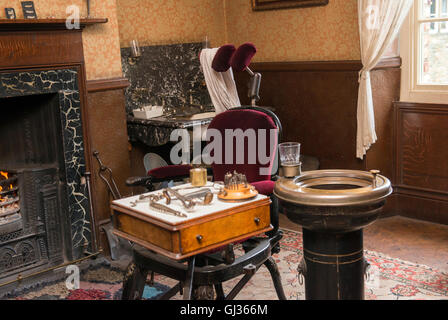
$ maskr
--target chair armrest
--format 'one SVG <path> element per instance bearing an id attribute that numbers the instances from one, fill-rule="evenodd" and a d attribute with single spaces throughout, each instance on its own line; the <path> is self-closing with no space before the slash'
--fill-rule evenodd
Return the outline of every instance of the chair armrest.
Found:
<path id="1" fill-rule="evenodd" d="M 151 176 L 145 176 L 141 177 L 129 177 L 126 181 L 126 185 L 130 187 L 145 186 L 150 185 L 153 181 L 153 177 Z"/>
<path id="2" fill-rule="evenodd" d="M 131 177 L 126 180 L 126 185 L 131 187 L 142 186 L 149 186 L 153 183 L 155 183 L 173 180 L 176 181 L 180 181 L 184 179 L 189 177 L 190 173 L 191 165 L 170 165 L 162 167 L 156 168 L 149 171 L 147 176 L 135 177 Z M 212 168 L 207 168 L 207 175 L 212 175 L 213 173 Z"/>
<path id="3" fill-rule="evenodd" d="M 182 176 L 182 177 L 189 176 L 190 169 L 192 169 L 192 165 L 170 165 L 166 166 L 153 169 L 148 172 L 148 176 L 151 176 L 156 179 L 161 180 L 169 180 L 178 178 Z"/>

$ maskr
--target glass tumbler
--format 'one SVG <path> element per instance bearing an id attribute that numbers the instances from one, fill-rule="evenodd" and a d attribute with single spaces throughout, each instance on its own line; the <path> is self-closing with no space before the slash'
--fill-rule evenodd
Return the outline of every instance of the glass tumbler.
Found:
<path id="1" fill-rule="evenodd" d="M 301 174 L 300 168 L 301 168 L 300 154 L 300 150 L 301 144 L 296 142 L 287 142 L 279 144 L 279 151 L 280 161 L 283 171 L 283 175 L 286 177 L 290 177 L 297 176 Z"/>

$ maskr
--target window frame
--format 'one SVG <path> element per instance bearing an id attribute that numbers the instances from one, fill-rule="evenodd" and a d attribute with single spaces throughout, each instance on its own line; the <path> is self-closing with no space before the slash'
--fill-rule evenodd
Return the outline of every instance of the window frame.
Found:
<path id="1" fill-rule="evenodd" d="M 448 104 L 448 85 L 424 84 L 419 84 L 419 66 L 421 52 L 420 39 L 420 27 L 421 23 L 430 22 L 445 21 L 446 18 L 421 18 L 420 13 L 422 10 L 420 0 L 414 0 L 414 4 L 410 12 L 403 25 L 400 35 L 400 53 L 402 57 L 402 76 L 401 95 L 400 100 L 404 101 L 426 103 L 439 103 Z"/>

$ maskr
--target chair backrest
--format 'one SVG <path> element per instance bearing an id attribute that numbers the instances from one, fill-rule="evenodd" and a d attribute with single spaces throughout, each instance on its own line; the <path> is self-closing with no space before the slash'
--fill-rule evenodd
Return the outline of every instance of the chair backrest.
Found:
<path id="1" fill-rule="evenodd" d="M 207 147 L 211 149 L 210 155 L 214 161 L 211 165 L 213 169 L 214 177 L 215 181 L 223 181 L 226 173 L 235 171 L 246 174 L 248 182 L 253 182 L 267 180 L 271 180 L 272 169 L 276 167 L 274 161 L 276 160 L 277 146 L 280 138 L 281 130 L 281 125 L 277 117 L 271 111 L 255 107 L 239 107 L 224 112 L 217 115 L 210 124 L 208 128 L 208 134 L 211 135 L 211 139 Z M 222 144 L 217 143 L 209 129 L 217 130 L 222 138 Z M 218 150 L 221 154 L 221 157 L 217 152 Z"/>

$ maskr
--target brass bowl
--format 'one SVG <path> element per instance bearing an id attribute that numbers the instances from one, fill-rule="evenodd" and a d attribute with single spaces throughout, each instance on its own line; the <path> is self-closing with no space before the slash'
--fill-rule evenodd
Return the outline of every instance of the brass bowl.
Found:
<path id="1" fill-rule="evenodd" d="M 274 193 L 279 200 L 280 205 L 290 220 L 309 230 L 339 232 L 346 232 L 360 229 L 370 224 L 377 219 L 387 198 L 392 192 L 391 183 L 386 177 L 379 175 L 377 171 L 368 172 L 349 170 L 319 170 L 304 172 L 301 176 L 290 179 L 281 178 L 276 182 Z"/>
<path id="2" fill-rule="evenodd" d="M 392 193 L 392 188 L 389 179 L 381 175 L 363 171 L 349 170 L 319 170 L 303 172 L 301 176 L 290 179 L 284 178 L 280 178 L 276 183 L 274 193 L 279 199 L 289 202 L 303 205 L 316 206 L 339 206 L 372 204 L 383 200 Z"/>

